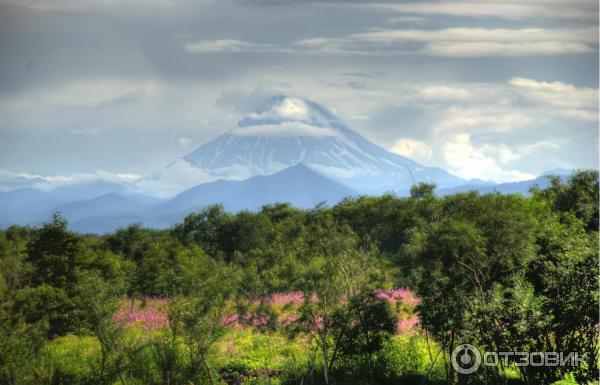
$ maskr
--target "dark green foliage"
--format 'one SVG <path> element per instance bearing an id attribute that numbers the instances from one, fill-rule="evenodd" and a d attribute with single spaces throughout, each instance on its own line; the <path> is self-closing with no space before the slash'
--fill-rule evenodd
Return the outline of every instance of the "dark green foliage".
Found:
<path id="1" fill-rule="evenodd" d="M 59 214 L 54 214 L 51 222 L 47 223 L 39 229 L 34 230 L 30 241 L 27 248 L 27 257 L 26 261 L 33 266 L 31 277 L 32 285 L 45 284 L 64 289 L 72 289 L 74 283 L 77 280 L 76 271 L 83 263 L 83 250 L 81 237 L 67 231 L 67 222 Z"/>
<path id="2" fill-rule="evenodd" d="M 292 338 L 303 332 L 309 356 L 289 363 L 279 379 L 285 383 L 446 383 L 451 382 L 501 384 L 512 382 L 546 385 L 558 380 L 583 383 L 593 380 L 598 371 L 598 172 L 582 170 L 566 181 L 554 178 L 548 190 L 534 190 L 531 196 L 465 193 L 439 198 L 434 195 L 435 185 L 414 185 L 409 198 L 391 196 L 350 198 L 332 208 L 319 207 L 307 211 L 280 204 L 266 206 L 259 212 L 226 213 L 221 206 L 212 206 L 191 215 L 171 230 L 151 230 L 133 225 L 102 237 L 78 235 L 69 231 L 67 222 L 57 214 L 39 228 L 12 227 L 0 233 L 0 384 L 190 384 L 218 383 L 219 368 L 255 373 L 265 368 L 261 362 L 229 362 L 216 365 L 214 345 L 224 331 L 221 321 L 225 304 L 236 303 L 236 310 L 242 315 L 253 300 L 261 314 L 273 314 L 264 298 L 275 292 L 302 292 L 308 300 L 299 306 L 300 320 L 287 330 Z M 486 368 L 471 376 L 458 378 L 448 365 L 449 351 L 464 341 L 492 351 L 570 351 L 589 354 L 587 367 L 538 368 Z M 111 317 L 123 300 L 138 297 L 171 297 L 169 328 L 145 338 L 129 339 Z M 405 286 L 419 290 L 422 334 L 392 339 L 395 321 L 387 303 L 372 296 L 373 289 Z M 78 346 L 65 353 L 59 341 L 81 341 Z M 273 333 L 273 323 L 255 328 L 254 333 Z"/>
<path id="3" fill-rule="evenodd" d="M 224 211 L 223 207 L 219 205 L 215 205 L 200 211 L 200 212 L 191 214 L 184 219 L 184 222 L 176 226 L 173 230 L 174 236 L 186 244 L 195 243 L 199 245 L 211 255 L 219 258 L 229 247 L 225 235 L 225 227 L 231 220 L 231 216 Z"/>
<path id="4" fill-rule="evenodd" d="M 587 231 L 597 231 L 599 227 L 598 205 L 599 189 L 599 185 L 598 180 L 599 176 L 598 171 L 592 170 L 586 170 L 574 173 L 570 178 L 568 183 L 563 183 L 559 177 L 553 176 L 550 177 L 551 185 L 548 189 L 542 190 L 534 190 L 534 193 L 538 195 L 549 203 L 554 211 L 563 215 L 567 213 L 573 213 L 585 226 Z"/>
<path id="5" fill-rule="evenodd" d="M 531 384 L 548 384 L 561 378 L 570 371 L 582 382 L 591 381 L 597 372 L 598 334 L 598 261 L 597 226 L 594 221 L 598 214 L 597 200 L 598 188 L 597 173 L 584 172 L 574 175 L 569 184 L 563 184 L 556 178 L 548 190 L 534 192 L 534 198 L 526 199 L 517 196 L 458 194 L 444 199 L 441 217 L 416 234 L 409 249 L 420 265 L 419 292 L 423 301 L 420 310 L 424 325 L 449 352 L 459 343 L 468 342 L 488 351 L 539 351 L 576 352 L 588 354 L 588 367 L 520 367 L 522 379 Z M 480 371 L 460 381 L 503 383 L 502 367 Z"/>
<path id="6" fill-rule="evenodd" d="M 34 287 L 28 287 L 16 293 L 14 300 L 13 311 L 24 316 L 27 323 L 42 323 L 47 326 L 49 336 L 64 334 L 69 331 L 76 329 L 80 320 L 75 313 L 75 305 L 72 299 L 64 289 L 45 284 Z"/>
<path id="7" fill-rule="evenodd" d="M 434 197 L 434 193 L 436 186 L 435 184 L 421 183 L 412 186 L 410 190 L 410 197 L 417 199 L 431 199 Z"/>
<path id="8" fill-rule="evenodd" d="M 395 331 L 396 318 L 390 313 L 389 304 L 369 293 L 365 293 L 352 298 L 348 303 L 346 311 L 339 311 L 334 317 L 339 330 L 337 351 L 333 353 L 337 355 L 337 367 L 346 371 L 363 373 L 363 379 L 373 381 L 376 370 L 375 356 L 381 351 Z"/>
<path id="9" fill-rule="evenodd" d="M 20 314 L 16 314 L 10 306 L 6 304 L 2 304 L 0 310 L 0 384 L 13 385 L 32 383 L 35 377 L 35 364 L 39 357 L 40 353 L 45 341 L 45 325 L 41 322 L 32 323 L 24 321 Z"/>

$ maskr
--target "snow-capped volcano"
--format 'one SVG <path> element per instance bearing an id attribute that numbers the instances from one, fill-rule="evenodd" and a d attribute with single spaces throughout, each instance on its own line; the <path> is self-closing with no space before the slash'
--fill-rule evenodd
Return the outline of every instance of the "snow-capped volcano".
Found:
<path id="1" fill-rule="evenodd" d="M 308 100 L 283 96 L 275 96 L 262 109 L 246 116 L 230 131 L 203 145 L 167 167 L 159 178 L 163 182 L 182 178 L 175 176 L 185 174 L 185 179 L 189 179 L 189 186 L 218 179 L 240 180 L 259 175 L 269 175 L 300 163 L 323 175 L 360 193 L 381 193 L 386 191 L 407 192 L 412 184 L 411 171 L 415 181 L 435 182 L 440 187 L 451 187 L 464 183 L 461 179 L 450 174 L 439 168 L 425 167 L 407 158 L 384 150 L 350 129 L 328 109 Z"/>

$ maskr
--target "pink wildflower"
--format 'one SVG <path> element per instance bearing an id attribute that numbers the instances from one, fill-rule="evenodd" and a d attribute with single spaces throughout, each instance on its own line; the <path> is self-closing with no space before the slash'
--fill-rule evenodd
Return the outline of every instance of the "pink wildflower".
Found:
<path id="1" fill-rule="evenodd" d="M 419 317 L 415 316 L 412 317 L 407 319 L 404 319 L 397 322 L 396 327 L 396 331 L 400 334 L 404 334 L 409 332 L 419 325 L 420 321 Z"/>
<path id="2" fill-rule="evenodd" d="M 238 322 L 239 318 L 238 314 L 233 314 L 229 315 L 226 315 L 222 317 L 221 322 L 226 326 L 233 324 L 235 324 Z"/>
<path id="3" fill-rule="evenodd" d="M 124 310 L 122 309 L 113 314 L 112 318 L 113 322 L 120 323 L 129 326 L 129 325 L 140 324 L 145 331 L 152 331 L 164 328 L 168 323 L 168 319 L 167 315 L 155 309 L 149 308 L 142 309 Z"/>
<path id="4" fill-rule="evenodd" d="M 373 293 L 377 298 L 391 302 L 395 302 L 399 301 L 407 305 L 412 306 L 418 305 L 420 303 L 420 299 L 411 291 L 407 289 L 403 288 L 396 288 L 398 289 L 386 290 L 376 289 Z"/>
<path id="5" fill-rule="evenodd" d="M 298 321 L 298 316 L 294 315 L 289 315 L 287 316 L 283 315 L 278 317 L 278 323 L 284 325 L 289 325 L 294 323 Z"/>
<path id="6" fill-rule="evenodd" d="M 270 296 L 268 300 L 270 304 L 281 304 L 294 303 L 299 304 L 304 302 L 304 297 L 301 293 L 291 292 L 285 293 L 277 293 Z"/>

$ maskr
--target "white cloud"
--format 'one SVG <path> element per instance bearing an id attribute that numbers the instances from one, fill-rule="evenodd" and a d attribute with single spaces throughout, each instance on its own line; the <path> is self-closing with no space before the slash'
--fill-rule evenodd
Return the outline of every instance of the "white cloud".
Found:
<path id="1" fill-rule="evenodd" d="M 479 28 L 463 27 L 461 28 L 451 28 L 435 30 L 395 29 L 353 34 L 349 38 L 366 41 L 387 43 L 412 41 L 429 42 L 531 42 L 546 42 L 550 41 L 563 42 L 593 43 L 598 41 L 598 27 L 574 28 L 557 28 L 553 29 L 539 28 L 510 29 L 506 28 Z"/>
<path id="2" fill-rule="evenodd" d="M 467 0 L 465 1 L 429 1 L 398 3 L 373 3 L 364 6 L 374 9 L 378 9 L 387 12 L 395 12 L 416 15 L 429 15 L 433 14 L 463 17 L 492 17 L 518 20 L 531 19 L 539 20 L 547 18 L 552 19 L 563 19 L 579 21 L 594 21 L 597 16 L 598 10 L 597 2 L 593 0 L 571 0 L 567 1 L 555 0 Z"/>
<path id="3" fill-rule="evenodd" d="M 470 99 L 473 95 L 472 92 L 465 88 L 447 85 L 432 85 L 423 87 L 417 90 L 418 96 L 425 101 L 442 102 L 462 101 Z"/>
<path id="4" fill-rule="evenodd" d="M 562 115 L 567 118 L 571 118 L 576 120 L 593 122 L 599 120 L 598 111 L 576 110 L 570 109 L 562 111 Z"/>
<path id="5" fill-rule="evenodd" d="M 232 39 L 222 39 L 218 40 L 202 40 L 194 42 L 189 42 L 184 45 L 185 50 L 192 53 L 205 53 L 228 52 L 249 52 L 264 51 L 277 50 L 278 48 L 272 44 L 258 43 Z"/>
<path id="6" fill-rule="evenodd" d="M 475 178 L 500 182 L 514 181 L 532 179 L 534 175 L 514 169 L 507 169 L 499 164 L 498 159 L 489 153 L 495 149 L 489 145 L 483 148 L 478 148 L 472 145 L 469 134 L 463 133 L 455 136 L 452 140 L 445 143 L 443 147 L 443 155 L 452 173 L 466 179 L 471 179 Z M 504 154 L 505 157 L 514 158 L 515 154 Z M 508 162 L 515 159 L 507 159 Z"/>
<path id="7" fill-rule="evenodd" d="M 318 38 L 312 38 L 299 40 L 293 43 L 295 48 L 295 52 L 307 54 L 323 54 L 346 55 L 396 55 L 402 52 L 396 47 L 386 46 L 371 44 L 367 44 L 363 41 L 347 37 L 341 38 Z"/>
<path id="8" fill-rule="evenodd" d="M 348 37 L 354 41 L 386 45 L 397 44 L 402 50 L 402 43 L 411 42 L 420 42 L 425 44 L 420 51 L 424 54 L 436 56 L 461 57 L 506 56 L 551 55 L 585 53 L 594 52 L 594 46 L 598 39 L 598 31 L 597 27 L 575 28 L 557 28 L 553 29 L 541 28 L 510 29 L 504 28 L 489 29 L 485 28 L 468 28 L 464 27 L 435 30 L 396 29 L 353 34 Z"/>
<path id="9" fill-rule="evenodd" d="M 290 47 L 269 43 L 259 43 L 235 39 L 205 40 L 185 43 L 184 47 L 186 51 L 194 53 L 243 52 L 273 52 L 303 54 L 383 55 L 419 54 L 448 57 L 485 57 L 577 54 L 594 52 L 598 41 L 598 27 L 544 28 L 485 28 L 463 27 L 432 30 L 428 29 L 389 29 L 358 33 L 335 37 L 317 37 L 297 40 Z M 405 43 L 419 43 L 416 47 Z"/>
<path id="10" fill-rule="evenodd" d="M 244 180 L 256 175 L 258 171 L 244 164 L 236 164 L 231 166 L 213 169 L 209 173 L 201 168 L 193 165 L 184 159 L 178 159 L 178 160 L 151 176 L 138 180 L 135 184 L 138 189 L 147 194 L 162 198 L 169 198 L 183 191 L 203 183 L 208 183 L 223 179 L 226 180 Z M 272 163 L 269 170 L 263 170 L 267 174 L 277 172 L 287 167 L 288 165 Z"/>
<path id="11" fill-rule="evenodd" d="M 492 104 L 488 105 L 467 106 L 453 106 L 446 109 L 443 113 L 438 124 L 435 128 L 438 133 L 450 131 L 457 132 L 467 130 L 470 132 L 510 132 L 516 129 L 522 129 L 533 122 L 537 117 L 529 111 L 511 105 L 507 106 L 497 105 Z"/>
<path id="12" fill-rule="evenodd" d="M 213 181 L 218 178 L 211 175 L 199 168 L 194 166 L 182 159 L 176 161 L 158 173 L 151 177 L 143 178 L 136 182 L 136 186 L 145 193 L 162 198 L 167 198 L 173 196 L 182 191 L 190 188 L 199 184 Z"/>
<path id="13" fill-rule="evenodd" d="M 556 81 L 554 82 L 539 82 L 535 80 L 523 78 L 512 78 L 509 83 L 517 93 L 535 102 L 552 107 L 561 109 L 564 115 L 573 118 L 581 120 L 589 120 L 593 121 L 598 120 L 598 89 L 587 88 L 585 87 L 579 88 L 572 85 Z"/>
<path id="14" fill-rule="evenodd" d="M 498 133 L 530 128 L 548 122 L 557 117 L 574 121 L 593 122 L 598 120 L 598 89 L 577 86 L 559 82 L 544 82 L 523 78 L 514 78 L 505 84 L 448 84 L 417 86 L 413 88 L 417 94 L 406 102 L 410 104 L 425 104 L 426 108 L 437 113 L 438 120 L 434 127 L 437 134 L 464 131 L 482 133 Z M 433 105 L 426 102 L 436 102 Z"/>
<path id="15" fill-rule="evenodd" d="M 235 128 L 230 132 L 235 135 L 242 136 L 269 137 L 288 137 L 292 136 L 305 137 L 326 137 L 339 136 L 340 134 L 336 131 L 329 128 L 316 126 L 300 122 L 283 122 L 279 124 L 269 124 L 238 127 Z"/>
<path id="16" fill-rule="evenodd" d="M 559 55 L 589 53 L 594 52 L 594 48 L 582 43 L 574 43 L 554 41 L 548 41 L 544 42 L 447 42 L 427 43 L 422 52 L 433 56 L 454 57 L 493 57 L 508 56 Z"/>
<path id="17" fill-rule="evenodd" d="M 502 143 L 483 143 L 478 146 L 478 150 L 482 153 L 496 161 L 500 166 L 505 167 L 513 163 L 521 160 L 525 157 L 538 154 L 542 151 L 560 149 L 560 145 L 552 141 L 546 140 L 542 140 L 540 141 L 528 144 L 513 145 L 509 146 Z M 457 141 L 456 137 L 453 142 Z"/>
<path id="18" fill-rule="evenodd" d="M 546 28 L 485 28 L 463 27 L 432 30 L 426 29 L 389 29 L 350 34 L 344 37 L 323 38 L 319 37 L 296 41 L 295 46 L 307 53 L 378 55 L 422 54 L 426 55 L 450 57 L 486 57 L 577 54 L 594 52 L 598 41 L 598 27 Z"/>
<path id="19" fill-rule="evenodd" d="M 287 97 L 268 110 L 261 113 L 252 113 L 247 116 L 253 119 L 279 119 L 300 121 L 309 119 L 309 109 L 305 102 L 299 99 Z"/>
<path id="20" fill-rule="evenodd" d="M 393 152 L 417 161 L 423 163 L 427 163 L 431 158 L 433 153 L 433 149 L 429 145 L 422 141 L 415 139 L 407 138 L 403 138 L 395 141 L 389 150 Z"/>
<path id="21" fill-rule="evenodd" d="M 98 170 L 92 173 L 75 173 L 67 175 L 44 175 L 14 172 L 4 169 L 0 169 L 0 190 L 7 190 L 6 186 L 8 186 L 12 180 L 19 179 L 24 181 L 31 180 L 30 184 L 25 183 L 24 186 L 39 189 L 44 191 L 48 191 L 60 186 L 78 183 L 83 183 L 97 181 L 104 181 L 123 184 L 131 183 L 141 178 L 141 175 L 136 173 L 116 173 L 104 170 Z"/>
<path id="22" fill-rule="evenodd" d="M 541 167 L 548 167 L 547 159 L 554 159 L 550 162 L 560 162 L 560 154 L 572 139 L 555 134 L 560 126 L 566 124 L 557 118 L 565 119 L 580 131 L 569 136 L 588 135 L 593 128 L 588 124 L 598 120 L 598 90 L 554 81 L 544 82 L 523 78 L 514 78 L 506 83 L 470 84 L 443 83 L 412 86 L 404 85 L 401 90 L 414 90 L 415 96 L 404 101 L 409 106 L 416 105 L 425 110 L 433 120 L 432 127 L 432 142 L 427 143 L 432 149 L 432 160 L 461 177 L 488 179 L 500 182 L 524 179 L 533 176 L 532 169 L 537 173 L 544 171 Z M 454 88 L 466 90 L 470 98 L 451 98 Z M 399 146 L 409 147 L 396 152 L 418 159 L 416 155 L 411 154 L 408 143 L 400 142 Z M 554 137 L 549 138 L 547 128 L 553 129 Z M 438 100 L 432 103 L 423 95 Z M 506 140 L 514 144 L 503 144 L 501 140 Z M 472 141 L 476 136 L 477 142 Z"/>

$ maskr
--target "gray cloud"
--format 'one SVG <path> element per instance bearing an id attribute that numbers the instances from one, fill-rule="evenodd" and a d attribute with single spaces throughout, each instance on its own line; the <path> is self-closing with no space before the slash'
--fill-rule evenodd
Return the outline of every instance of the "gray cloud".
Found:
<path id="1" fill-rule="evenodd" d="M 377 2 L 363 5 L 367 7 L 389 11 L 421 15 L 441 15 L 467 17 L 487 17 L 520 20 L 535 19 L 563 19 L 577 21 L 592 21 L 597 20 L 598 2 L 591 0 L 573 0 L 569 1 L 545 0 L 530 0 L 526 1 L 504 0 L 455 0 L 457 1 L 387 2 Z"/>
<path id="2" fill-rule="evenodd" d="M 510 29 L 506 28 L 466 28 L 462 27 L 436 30 L 394 29 L 352 34 L 342 38 L 314 38 L 297 41 L 296 46 L 322 53 L 337 54 L 406 54 L 410 53 L 437 56 L 460 57 L 559 55 L 590 53 L 594 52 L 598 41 L 598 27 L 556 29 L 538 28 Z M 407 43 L 420 43 L 414 46 Z"/>
<path id="3" fill-rule="evenodd" d="M 234 128 L 238 119 L 261 106 L 273 93 L 310 98 L 332 107 L 350 126 L 377 144 L 399 151 L 408 151 L 426 163 L 471 173 L 463 164 L 480 158 L 501 178 L 533 174 L 555 167 L 593 167 L 597 163 L 598 24 L 596 3 L 588 0 L 476 1 L 246 1 L 130 0 L 74 1 L 0 0 L 0 168 L 35 175 L 95 174 L 100 168 L 118 174 L 144 174 L 154 172 L 202 143 Z M 471 155 L 461 160 L 447 156 L 447 142 Z"/>
<path id="4" fill-rule="evenodd" d="M 281 50 L 272 44 L 256 43 L 232 39 L 222 39 L 218 40 L 202 40 L 194 42 L 185 43 L 185 50 L 189 52 L 196 53 L 234 52 L 252 52 L 275 51 Z"/>

